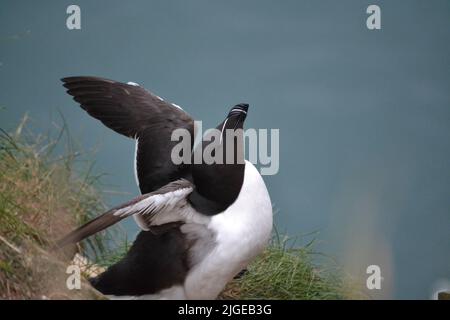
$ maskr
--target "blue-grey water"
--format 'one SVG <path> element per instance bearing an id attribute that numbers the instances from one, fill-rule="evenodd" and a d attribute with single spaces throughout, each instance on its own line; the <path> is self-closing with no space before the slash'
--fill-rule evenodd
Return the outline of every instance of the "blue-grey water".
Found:
<path id="1" fill-rule="evenodd" d="M 128 193 L 111 196 L 108 202 L 116 204 L 138 193 L 133 174 L 134 143 L 106 128 L 83 112 L 62 89 L 59 78 L 73 75 L 96 75 L 123 81 L 137 82 L 161 96 L 180 105 L 207 126 L 214 126 L 222 120 L 231 106 L 239 102 L 247 102 L 251 105 L 246 128 L 280 128 L 280 169 L 277 175 L 264 177 L 277 212 L 276 221 L 279 230 L 294 236 L 316 231 L 317 249 L 336 258 L 351 275 L 360 276 L 364 285 L 367 265 L 379 265 L 383 278 L 381 289 L 370 292 L 374 297 L 397 298 L 429 298 L 437 283 L 450 279 L 450 1 L 322 1 L 206 1 L 74 1 L 81 7 L 81 30 L 68 30 L 66 26 L 66 9 L 73 1 L 16 1 L 3 0 L 0 4 L 0 104 L 0 127 L 11 131 L 26 111 L 37 126 L 46 130 L 56 118 L 58 108 L 64 114 L 72 134 L 87 149 L 97 147 L 95 171 L 109 173 L 103 180 L 112 189 Z M 370 3 L 381 6 L 381 30 L 368 30 L 366 26 L 366 9 Z M 126 227 L 131 237 L 138 231 L 132 221 L 126 221 Z"/>

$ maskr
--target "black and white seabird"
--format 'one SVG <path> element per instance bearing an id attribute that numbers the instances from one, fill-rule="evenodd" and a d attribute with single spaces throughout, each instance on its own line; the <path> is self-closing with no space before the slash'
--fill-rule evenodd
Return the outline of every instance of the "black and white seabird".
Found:
<path id="1" fill-rule="evenodd" d="M 67 90 L 86 112 L 116 132 L 136 140 L 135 172 L 142 195 L 110 210 L 75 230 L 58 242 L 60 247 L 80 241 L 132 215 L 142 230 L 124 258 L 91 281 L 94 287 L 111 298 L 126 299 L 213 299 L 217 297 L 229 281 L 263 250 L 269 240 L 272 228 L 272 205 L 263 179 L 253 164 L 243 159 L 243 147 L 238 142 L 234 144 L 234 163 L 213 163 L 174 164 L 171 160 L 171 151 L 178 141 L 170 141 L 173 130 L 183 128 L 189 131 L 192 137 L 191 148 L 194 147 L 194 120 L 178 106 L 167 102 L 134 83 L 123 83 L 96 77 L 70 77 L 62 79 Z M 248 110 L 248 104 L 238 104 L 232 108 L 225 120 L 216 127 L 221 131 L 242 129 Z M 224 159 L 226 155 L 227 136 L 223 135 L 220 140 Z M 211 142 L 203 140 L 202 147 Z"/>

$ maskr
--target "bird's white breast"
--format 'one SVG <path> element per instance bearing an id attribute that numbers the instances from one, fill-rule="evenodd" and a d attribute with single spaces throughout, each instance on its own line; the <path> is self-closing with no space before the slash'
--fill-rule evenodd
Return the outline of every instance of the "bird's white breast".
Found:
<path id="1" fill-rule="evenodd" d="M 213 216 L 209 223 L 208 228 L 216 234 L 215 246 L 203 260 L 191 269 L 187 277 L 184 285 L 186 297 L 190 299 L 213 299 L 219 294 L 227 283 L 240 271 L 247 266 L 250 261 L 265 248 L 270 238 L 272 227 L 272 207 L 269 195 L 263 179 L 255 167 L 250 162 L 246 161 L 244 179 L 240 194 L 234 203 L 222 213 Z"/>

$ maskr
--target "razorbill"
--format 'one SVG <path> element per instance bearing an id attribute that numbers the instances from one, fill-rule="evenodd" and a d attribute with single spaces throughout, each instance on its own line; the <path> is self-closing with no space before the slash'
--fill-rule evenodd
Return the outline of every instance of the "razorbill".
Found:
<path id="1" fill-rule="evenodd" d="M 231 279 L 243 269 L 264 249 L 270 238 L 272 227 L 272 207 L 269 195 L 263 179 L 254 165 L 244 159 L 243 145 L 238 141 L 241 137 L 224 135 L 225 130 L 242 131 L 248 110 L 248 104 L 239 104 L 233 107 L 224 121 L 216 127 L 221 130 L 220 147 L 223 159 L 227 159 L 227 144 L 232 143 L 233 161 L 209 163 L 205 161 L 176 164 L 171 160 L 171 152 L 177 141 L 171 141 L 172 131 L 182 128 L 192 134 L 191 149 L 194 149 L 194 121 L 181 107 L 167 102 L 134 83 L 123 83 L 96 77 L 69 77 L 62 79 L 67 90 L 87 113 L 118 133 L 136 140 L 135 171 L 141 195 L 108 211 L 72 232 L 58 242 L 59 247 L 80 241 L 110 226 L 127 217 L 133 216 L 142 229 L 125 257 L 97 277 L 90 280 L 93 286 L 108 297 L 119 299 L 215 299 Z M 205 139 L 195 148 L 206 147 L 212 142 Z"/>

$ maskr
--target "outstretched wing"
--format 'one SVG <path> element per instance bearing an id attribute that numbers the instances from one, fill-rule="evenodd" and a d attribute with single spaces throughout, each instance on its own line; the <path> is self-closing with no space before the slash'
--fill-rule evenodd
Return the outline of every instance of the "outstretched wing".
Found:
<path id="1" fill-rule="evenodd" d="M 98 232 L 103 230 L 127 217 L 132 216 L 138 217 L 139 224 L 142 228 L 147 229 L 154 226 L 165 225 L 173 223 L 182 223 L 189 219 L 195 211 L 192 208 L 187 201 L 187 197 L 193 190 L 193 184 L 183 178 L 166 185 L 154 192 L 139 196 L 126 203 L 116 207 L 110 210 L 73 231 L 57 242 L 57 246 L 61 248 L 71 243 L 76 243 Z"/>
<path id="2" fill-rule="evenodd" d="M 175 165 L 171 160 L 171 150 L 179 142 L 170 140 L 173 130 L 181 128 L 187 129 L 192 135 L 191 147 L 193 145 L 194 131 L 194 123 L 192 118 L 178 106 L 167 102 L 136 84 L 128 84 L 101 78 L 80 76 L 63 78 L 64 86 L 68 89 L 67 93 L 73 96 L 74 100 L 78 102 L 87 113 L 118 133 L 137 140 L 136 147 L 136 168 L 138 181 L 141 193 L 149 193 L 183 176 L 186 167 L 182 165 Z"/>

